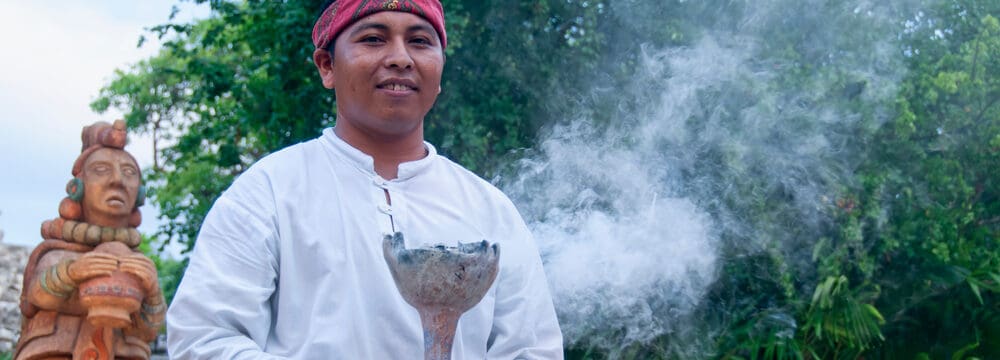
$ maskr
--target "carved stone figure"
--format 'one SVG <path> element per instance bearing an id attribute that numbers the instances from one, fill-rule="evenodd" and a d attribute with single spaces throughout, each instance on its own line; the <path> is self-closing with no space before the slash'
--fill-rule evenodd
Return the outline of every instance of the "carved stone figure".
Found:
<path id="1" fill-rule="evenodd" d="M 497 244 L 490 245 L 487 241 L 476 243 L 460 244 L 456 247 L 435 246 L 406 250 L 401 232 L 386 237 L 383 242 L 383 254 L 398 290 L 407 303 L 416 308 L 420 316 L 424 335 L 425 360 L 447 360 L 451 358 L 451 351 L 458 321 L 461 315 L 480 302 L 496 278 L 499 264 L 499 248 Z"/>
<path id="2" fill-rule="evenodd" d="M 137 250 L 142 238 L 136 229 L 142 220 L 138 209 L 145 197 L 139 166 L 133 157 L 124 150 L 126 134 L 124 121 L 118 120 L 113 125 L 102 121 L 86 127 L 82 131 L 82 151 L 73 166 L 71 179 L 66 190 L 68 195 L 59 206 L 59 218 L 42 223 L 41 233 L 44 241 L 34 249 L 25 270 L 20 306 L 23 318 L 20 338 L 14 356 L 16 360 L 43 359 L 150 359 L 150 349 L 148 343 L 154 339 L 163 322 L 166 306 L 160 289 L 154 264 Z"/>

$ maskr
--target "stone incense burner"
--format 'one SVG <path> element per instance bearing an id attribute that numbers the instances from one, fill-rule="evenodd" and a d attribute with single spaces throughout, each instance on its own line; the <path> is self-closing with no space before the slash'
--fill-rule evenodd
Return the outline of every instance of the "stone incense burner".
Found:
<path id="1" fill-rule="evenodd" d="M 425 360 L 449 360 L 458 320 L 461 315 L 479 302 L 491 286 L 497 276 L 499 256 L 499 246 L 485 241 L 477 243 L 459 244 L 456 248 L 441 245 L 405 250 L 403 234 L 397 233 L 391 236 L 386 236 L 383 242 L 383 253 L 397 288 L 405 300 L 419 312 L 424 333 Z"/>

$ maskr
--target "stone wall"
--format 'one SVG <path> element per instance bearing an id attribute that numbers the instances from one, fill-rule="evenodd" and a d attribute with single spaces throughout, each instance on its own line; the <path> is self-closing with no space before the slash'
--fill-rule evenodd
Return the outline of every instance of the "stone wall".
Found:
<path id="1" fill-rule="evenodd" d="M 12 351 L 20 332 L 21 315 L 19 309 L 19 299 L 21 292 L 23 272 L 27 262 L 30 252 L 29 248 L 0 243 L 0 353 Z"/>

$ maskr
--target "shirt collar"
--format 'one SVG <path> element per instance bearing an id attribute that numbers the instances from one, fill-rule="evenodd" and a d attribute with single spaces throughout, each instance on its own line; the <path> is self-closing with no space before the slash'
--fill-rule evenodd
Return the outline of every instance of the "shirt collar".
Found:
<path id="1" fill-rule="evenodd" d="M 359 170 L 367 175 L 380 178 L 374 169 L 374 161 L 372 157 L 364 153 L 343 140 L 333 130 L 333 128 L 328 128 L 323 130 L 323 134 L 321 138 L 334 149 L 334 152 Z M 427 171 L 437 156 L 436 148 L 431 144 L 425 141 L 424 145 L 427 152 L 426 156 L 418 160 L 402 163 L 398 167 L 396 179 L 390 180 L 393 182 L 405 181 Z"/>

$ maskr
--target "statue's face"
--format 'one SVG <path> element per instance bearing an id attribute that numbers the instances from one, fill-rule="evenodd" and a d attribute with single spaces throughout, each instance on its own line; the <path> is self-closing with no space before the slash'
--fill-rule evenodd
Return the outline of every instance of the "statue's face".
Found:
<path id="1" fill-rule="evenodd" d="M 132 158 L 125 151 L 111 148 L 103 148 L 94 152 L 85 160 L 81 175 L 84 186 L 84 195 L 82 200 L 83 220 L 89 223 L 104 226 L 123 227 L 127 226 L 129 215 L 134 209 L 140 183 L 139 168 Z"/>

